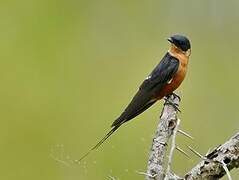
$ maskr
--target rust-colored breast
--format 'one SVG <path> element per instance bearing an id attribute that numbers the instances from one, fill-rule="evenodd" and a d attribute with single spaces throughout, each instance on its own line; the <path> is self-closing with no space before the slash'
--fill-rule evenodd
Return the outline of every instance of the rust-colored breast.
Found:
<path id="1" fill-rule="evenodd" d="M 170 82 L 162 89 L 158 95 L 157 99 L 161 99 L 165 96 L 172 93 L 172 92 L 178 88 L 184 79 L 186 75 L 187 70 L 188 58 L 185 54 L 177 52 L 170 50 L 169 52 L 172 56 L 176 57 L 179 61 L 179 66 L 178 70 Z"/>

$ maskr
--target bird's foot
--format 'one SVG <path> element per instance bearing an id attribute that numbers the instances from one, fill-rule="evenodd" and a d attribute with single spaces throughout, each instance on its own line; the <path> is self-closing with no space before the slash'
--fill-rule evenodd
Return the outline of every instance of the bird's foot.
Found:
<path id="1" fill-rule="evenodd" d="M 168 95 L 169 96 L 173 95 L 173 96 L 178 98 L 179 100 L 180 101 L 181 101 L 181 97 L 175 93 L 174 92 Z"/>
<path id="2" fill-rule="evenodd" d="M 163 99 L 165 99 L 165 103 L 163 104 L 168 105 L 172 105 L 176 111 L 180 112 L 182 111 L 178 108 L 178 104 L 174 103 L 169 100 L 169 97 L 170 95 L 167 96 Z M 180 98 L 177 94 L 176 96 Z"/>

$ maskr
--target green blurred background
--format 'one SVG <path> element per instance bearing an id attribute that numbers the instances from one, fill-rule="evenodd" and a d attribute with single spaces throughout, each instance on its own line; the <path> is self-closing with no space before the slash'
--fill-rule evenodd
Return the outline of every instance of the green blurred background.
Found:
<path id="1" fill-rule="evenodd" d="M 148 154 L 158 121 L 162 106 L 161 102 L 123 127 L 106 143 L 97 151 L 92 153 L 80 166 L 70 162 L 80 157 L 105 134 L 113 120 L 119 115 L 132 97 L 142 81 L 159 61 L 166 51 L 169 45 L 165 38 L 175 33 L 185 33 L 192 41 L 192 55 L 190 59 L 189 71 L 186 79 L 178 91 L 182 96 L 181 108 L 182 112 L 179 116 L 181 120 L 181 127 L 195 137 L 194 143 L 179 134 L 177 140 L 178 144 L 189 153 L 185 145 L 190 145 L 203 154 L 210 148 L 222 143 L 238 131 L 238 93 L 239 89 L 238 80 L 239 55 L 238 51 L 239 15 L 239 1 L 207 0 L 196 1 L 178 0 L 161 1 L 157 0 L 78 0 L 8 0 L 0 1 L 0 55 L 1 59 L 0 72 L 0 112 L 1 116 L 0 137 L 1 170 L 0 179 L 9 180 L 104 180 L 111 176 L 122 180 L 145 179 L 135 171 L 146 171 Z M 194 154 L 190 160 L 176 151 L 173 163 L 173 169 L 178 175 L 182 175 L 200 160 Z M 231 176 L 235 179 L 239 178 L 238 170 L 234 170 Z"/>

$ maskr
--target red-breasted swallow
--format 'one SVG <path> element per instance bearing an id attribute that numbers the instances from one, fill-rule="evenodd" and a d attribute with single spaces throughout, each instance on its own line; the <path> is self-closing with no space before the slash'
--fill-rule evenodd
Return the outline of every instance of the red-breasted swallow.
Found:
<path id="1" fill-rule="evenodd" d="M 84 155 L 79 161 L 86 157 L 90 152 L 96 149 L 117 130 L 120 126 L 134 118 L 146 110 L 150 107 L 156 102 L 164 97 L 169 95 L 173 93 L 173 91 L 177 89 L 185 78 L 188 66 L 189 57 L 191 53 L 191 47 L 190 42 L 188 38 L 182 35 L 177 34 L 167 38 L 171 45 L 169 49 L 165 55 L 159 63 L 153 70 L 140 86 L 137 92 L 131 101 L 126 108 L 118 118 L 113 122 L 111 126 L 111 130 L 92 148 L 91 148 L 89 152 Z"/>

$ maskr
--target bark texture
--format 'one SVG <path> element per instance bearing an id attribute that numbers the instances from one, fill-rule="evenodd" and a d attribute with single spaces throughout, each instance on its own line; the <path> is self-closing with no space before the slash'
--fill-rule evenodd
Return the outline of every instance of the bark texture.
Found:
<path id="1" fill-rule="evenodd" d="M 207 155 L 203 156 L 196 152 L 202 159 L 197 165 L 182 178 L 170 171 L 170 166 L 171 160 L 167 161 L 165 160 L 167 148 L 167 145 L 171 136 L 174 134 L 173 143 L 175 143 L 176 131 L 179 124 L 180 120 L 177 119 L 177 110 L 174 105 L 179 106 L 180 98 L 174 95 L 170 95 L 166 101 L 160 117 L 160 121 L 155 135 L 153 141 L 148 162 L 147 173 L 143 173 L 146 175 L 146 180 L 215 180 L 219 179 L 225 175 L 227 175 L 229 180 L 232 179 L 229 171 L 233 169 L 239 167 L 239 132 L 237 133 L 225 143 L 217 147 L 209 153 Z M 169 164 L 164 164 L 167 162 Z M 168 159 L 172 158 L 172 156 Z"/>
<path id="2" fill-rule="evenodd" d="M 226 165 L 226 166 L 228 170 L 232 170 L 234 168 L 238 168 L 239 164 L 239 132 L 235 135 L 229 140 L 222 145 L 219 146 L 205 156 L 205 158 L 189 172 L 185 175 L 184 179 L 187 180 L 199 180 L 203 179 L 208 180 L 215 180 L 219 179 L 225 175 L 226 175 L 226 172 L 222 165 Z"/>
<path id="3" fill-rule="evenodd" d="M 173 105 L 172 106 L 172 102 L 174 105 L 179 106 L 180 99 L 178 96 L 172 95 L 170 96 L 169 96 L 164 106 L 163 110 L 160 117 L 160 122 L 157 128 L 157 129 L 152 145 L 148 162 L 148 167 L 146 176 L 146 180 L 160 180 L 164 179 L 165 175 L 164 159 L 165 159 L 167 149 L 167 145 L 169 140 L 173 133 L 174 128 L 176 127 L 177 121 L 177 111 Z M 169 100 L 171 103 L 166 103 L 168 102 Z"/>

